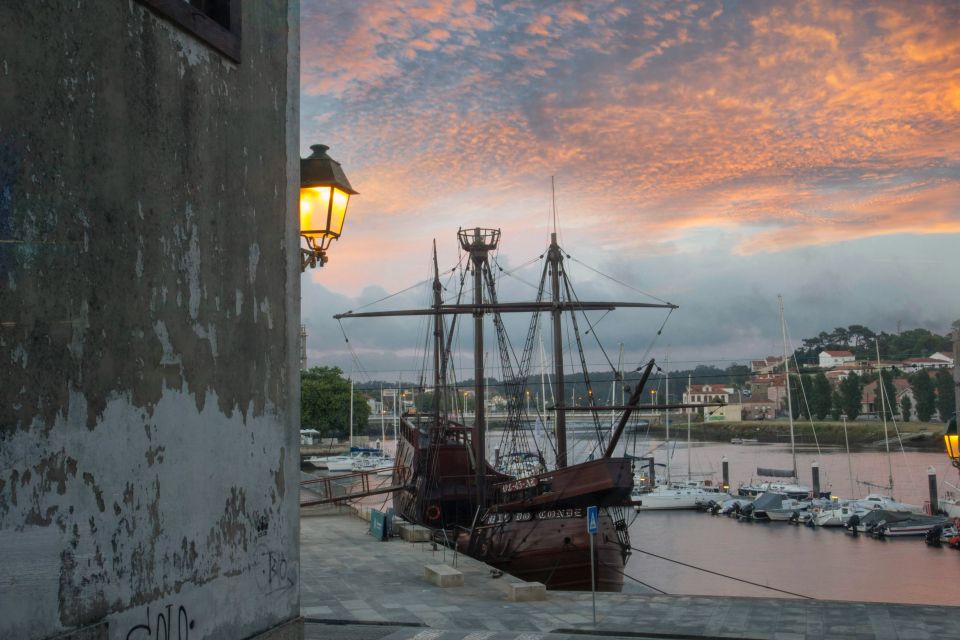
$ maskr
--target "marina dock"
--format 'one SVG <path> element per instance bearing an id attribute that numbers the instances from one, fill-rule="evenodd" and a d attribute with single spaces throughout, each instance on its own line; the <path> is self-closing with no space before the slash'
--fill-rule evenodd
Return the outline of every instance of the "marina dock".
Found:
<path id="1" fill-rule="evenodd" d="M 737 638 L 763 640 L 859 639 L 908 640 L 958 638 L 956 621 L 960 607 L 849 602 L 818 600 L 658 595 L 632 582 L 624 593 L 597 593 L 597 627 L 592 626 L 592 601 L 590 592 L 549 591 L 544 601 L 513 602 L 508 599 L 509 584 L 517 580 L 506 574 L 497 577 L 488 565 L 429 543 L 407 543 L 396 537 L 382 543 L 366 533 L 370 524 L 357 516 L 351 508 L 327 508 L 301 520 L 301 612 L 306 621 L 306 638 L 388 638 L 392 640 L 481 640 L 562 640 L 566 638 Z M 432 586 L 423 577 L 424 565 L 438 563 L 454 566 L 464 575 L 464 587 L 442 588 Z"/>

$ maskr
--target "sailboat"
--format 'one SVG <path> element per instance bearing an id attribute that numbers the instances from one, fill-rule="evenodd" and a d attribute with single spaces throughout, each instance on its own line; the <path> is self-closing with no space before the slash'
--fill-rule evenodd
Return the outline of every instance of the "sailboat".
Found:
<path id="1" fill-rule="evenodd" d="M 788 352 L 783 301 L 782 296 L 778 296 L 778 301 L 783 343 L 785 384 L 790 437 L 790 445 L 792 460 L 792 468 L 788 470 L 763 467 L 757 467 L 757 476 L 776 478 L 791 478 L 794 482 L 770 481 L 740 486 L 737 493 L 743 497 L 756 497 L 766 492 L 776 492 L 782 494 L 791 499 L 801 500 L 810 496 L 813 491 L 811 487 L 799 483 L 796 453 L 794 423 L 790 382 L 790 358 Z"/>
<path id="2" fill-rule="evenodd" d="M 632 459 L 615 455 L 618 441 L 639 402 L 655 362 L 647 362 L 627 404 L 614 408 L 622 413 L 612 432 L 596 429 L 603 455 L 581 463 L 568 459 L 566 424 L 571 405 L 565 405 L 562 314 L 627 307 L 677 309 L 671 303 L 611 302 L 584 302 L 575 298 L 563 267 L 564 254 L 552 232 L 535 302 L 498 302 L 489 256 L 499 245 L 500 229 L 475 228 L 458 231 L 459 246 L 471 257 L 474 295 L 472 304 L 444 304 L 434 243 L 433 305 L 428 309 L 340 314 L 337 319 L 380 316 L 423 315 L 433 316 L 434 411 L 401 416 L 393 484 L 402 487 L 393 494 L 395 512 L 406 520 L 432 528 L 462 552 L 524 580 L 541 582 L 551 589 L 621 591 L 624 568 L 631 551 L 626 516 L 633 482 Z M 508 432 L 525 429 L 522 401 L 540 312 L 550 312 L 553 332 L 555 464 L 546 472 L 512 475 L 500 471 L 487 461 L 483 315 L 490 313 L 495 326 L 507 398 Z M 452 315 L 454 323 L 462 315 L 474 316 L 474 389 L 475 417 L 472 426 L 457 417 L 456 400 L 448 382 L 453 331 L 443 320 Z M 533 314 L 522 357 L 515 371 L 501 313 L 524 312 Z M 586 515 L 588 506 L 599 506 L 598 529 L 592 549 L 596 573 L 592 573 Z M 598 416 L 590 393 L 590 406 L 581 409 Z M 544 300 L 548 283 L 550 300 Z M 577 332 L 575 317 L 570 324 Z"/>
<path id="3" fill-rule="evenodd" d="M 652 487 L 639 485 L 635 476 L 633 497 L 636 511 L 659 510 L 688 510 L 697 509 L 711 502 L 718 504 L 734 497 L 709 481 L 693 479 L 691 454 L 692 448 L 690 413 L 687 411 L 687 478 L 685 482 L 672 480 L 671 475 L 670 433 L 669 410 L 665 419 L 666 429 L 665 442 L 667 446 L 666 481 L 662 484 L 656 484 Z M 692 379 L 688 376 L 688 390 Z M 669 399 L 669 386 L 667 385 L 668 401 Z M 706 406 L 719 403 L 708 403 Z"/>

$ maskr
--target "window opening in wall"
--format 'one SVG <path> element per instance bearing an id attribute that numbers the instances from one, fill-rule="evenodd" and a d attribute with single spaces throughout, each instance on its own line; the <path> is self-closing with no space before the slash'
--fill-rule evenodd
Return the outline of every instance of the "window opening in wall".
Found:
<path id="1" fill-rule="evenodd" d="M 227 57 L 239 63 L 241 58 L 241 0 L 136 0 L 139 2 Z"/>

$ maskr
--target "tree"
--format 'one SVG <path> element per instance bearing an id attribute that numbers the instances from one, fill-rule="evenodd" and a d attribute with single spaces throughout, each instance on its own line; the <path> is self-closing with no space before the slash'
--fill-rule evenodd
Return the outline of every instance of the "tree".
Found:
<path id="1" fill-rule="evenodd" d="M 814 404 L 812 375 L 804 374 L 799 377 L 799 386 L 798 395 L 794 395 L 794 402 L 800 417 L 809 418 Z M 797 414 L 795 411 L 795 418 Z"/>
<path id="2" fill-rule="evenodd" d="M 881 370 L 879 374 L 876 395 L 876 404 L 878 415 L 891 419 L 894 414 L 896 406 L 896 392 L 891 373 Z M 881 386 L 882 384 L 882 397 L 881 394 Z"/>
<path id="3" fill-rule="evenodd" d="M 950 418 L 956 409 L 955 402 L 956 402 L 953 379 L 951 374 L 947 371 L 941 369 L 936 376 L 935 388 L 936 390 L 936 409 L 939 415 L 940 420 L 945 422 Z"/>
<path id="4" fill-rule="evenodd" d="M 840 404 L 842 410 L 846 415 L 849 420 L 855 420 L 860 414 L 862 398 L 862 388 L 860 376 L 852 372 L 847 378 L 840 383 L 839 388 Z"/>
<path id="5" fill-rule="evenodd" d="M 832 398 L 832 389 L 830 384 L 824 373 L 820 372 L 815 375 L 812 380 L 811 407 L 811 411 L 818 420 L 823 420 L 831 412 Z"/>
<path id="6" fill-rule="evenodd" d="M 831 403 L 830 408 L 830 412 L 831 416 L 834 421 L 839 421 L 843 412 L 842 407 L 842 398 L 837 388 L 833 390 L 830 396 Z"/>
<path id="7" fill-rule="evenodd" d="M 315 367 L 301 373 L 301 424 L 303 428 L 315 428 L 325 437 L 341 436 L 349 433 L 350 396 L 350 381 L 342 377 L 342 370 L 335 367 Z M 370 411 L 369 406 L 364 398 L 355 392 L 353 402 L 354 432 L 363 432 L 367 424 Z"/>
<path id="8" fill-rule="evenodd" d="M 789 386 L 792 415 L 793 419 L 798 419 L 801 415 L 801 405 L 804 404 L 801 392 L 800 391 L 800 383 L 798 375 L 789 375 Z"/>
<path id="9" fill-rule="evenodd" d="M 927 372 L 922 369 L 912 376 L 910 380 L 916 404 L 916 413 L 919 421 L 924 422 L 929 422 L 935 410 L 936 399 L 934 386 Z"/>
<path id="10" fill-rule="evenodd" d="M 901 417 L 904 422 L 910 422 L 912 415 L 912 402 L 909 395 L 904 395 L 900 402 L 901 413 Z"/>

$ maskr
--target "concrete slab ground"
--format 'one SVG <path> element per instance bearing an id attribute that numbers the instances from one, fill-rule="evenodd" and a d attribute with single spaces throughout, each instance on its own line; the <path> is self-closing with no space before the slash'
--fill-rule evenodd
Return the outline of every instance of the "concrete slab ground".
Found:
<path id="1" fill-rule="evenodd" d="M 507 575 L 499 577 L 485 564 L 430 543 L 409 543 L 396 538 L 381 543 L 366 533 L 369 524 L 346 511 L 301 519 L 301 611 L 306 621 L 306 638 L 387 638 L 391 640 L 520 640 L 603 637 L 658 638 L 738 638 L 764 640 L 852 639 L 913 640 L 960 638 L 960 607 L 925 606 L 807 600 L 648 595 L 643 593 L 597 594 L 597 628 L 592 625 L 591 593 L 548 591 L 545 601 L 510 602 L 508 585 L 516 580 Z M 423 565 L 446 563 L 464 573 L 464 587 L 455 589 L 436 588 L 423 580 Z"/>

